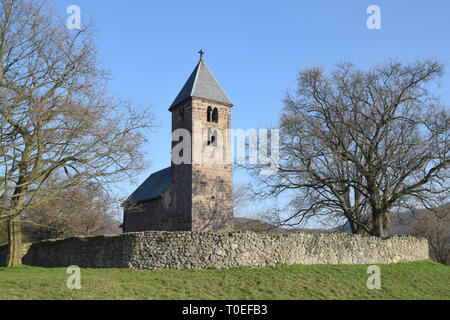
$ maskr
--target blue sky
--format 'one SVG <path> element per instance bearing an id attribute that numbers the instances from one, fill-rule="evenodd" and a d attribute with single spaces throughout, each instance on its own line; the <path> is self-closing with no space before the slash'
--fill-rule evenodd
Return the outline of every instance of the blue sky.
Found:
<path id="1" fill-rule="evenodd" d="M 235 105 L 232 112 L 232 128 L 255 128 L 276 126 L 285 90 L 295 88 L 296 71 L 306 66 L 319 64 L 327 68 L 344 59 L 349 60 L 362 67 L 393 58 L 404 60 L 432 57 L 438 58 L 448 66 L 446 71 L 450 73 L 450 1 L 408 1 L 404 0 L 388 1 L 375 0 L 341 1 L 323 0 L 307 1 L 237 1 L 233 0 L 221 1 L 173 1 L 131 0 L 127 1 L 85 0 L 54 0 L 58 14 L 67 18 L 66 7 L 75 4 L 81 8 L 82 23 L 91 19 L 97 24 L 99 49 L 106 68 L 112 72 L 111 91 L 123 97 L 130 97 L 141 103 L 151 104 L 153 113 L 159 125 L 156 131 L 148 135 L 147 158 L 153 162 L 152 166 L 137 179 L 140 183 L 152 172 L 170 165 L 170 147 L 171 123 L 168 108 L 198 62 L 197 50 L 202 49 L 206 52 L 204 57 L 207 64 L 223 88 Z M 367 7 L 374 4 L 381 8 L 381 30 L 370 30 L 366 27 Z M 442 94 L 445 101 L 450 101 L 450 76 L 446 75 L 438 93 Z M 234 178 L 236 182 L 243 182 L 247 179 L 245 175 L 237 173 Z M 136 185 L 124 185 L 122 192 L 131 193 Z"/>

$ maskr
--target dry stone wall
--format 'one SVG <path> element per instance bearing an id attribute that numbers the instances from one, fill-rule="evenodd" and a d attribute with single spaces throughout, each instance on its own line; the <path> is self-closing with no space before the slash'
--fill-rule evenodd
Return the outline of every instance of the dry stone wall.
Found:
<path id="1" fill-rule="evenodd" d="M 147 269 L 174 268 L 184 269 L 193 268 L 227 268 L 247 266 L 267 266 L 301 264 L 379 264 L 404 262 L 429 259 L 427 239 L 406 236 L 396 236 L 386 239 L 340 233 L 313 233 L 301 232 L 277 234 L 265 234 L 246 231 L 230 233 L 186 232 L 147 231 L 147 232 L 126 233 L 121 235 L 89 237 L 79 237 L 56 240 L 51 240 L 24 245 L 23 264 L 52 267 L 65 267 L 71 265 L 95 268 L 124 268 Z M 6 261 L 7 247 L 0 247 L 0 264 L 4 265 Z"/>

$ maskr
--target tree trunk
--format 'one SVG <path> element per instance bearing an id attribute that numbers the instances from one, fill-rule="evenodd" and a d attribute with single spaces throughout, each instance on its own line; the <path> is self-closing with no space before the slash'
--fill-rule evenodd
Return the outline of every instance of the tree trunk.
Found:
<path id="1" fill-rule="evenodd" d="M 385 237 L 384 222 L 383 214 L 381 212 L 373 211 L 372 214 L 372 227 L 371 234 L 378 237 L 383 238 Z"/>
<path id="2" fill-rule="evenodd" d="M 14 267 L 22 265 L 22 246 L 21 235 L 20 214 L 18 216 L 8 221 L 8 234 L 9 252 L 8 256 L 7 267 Z"/>

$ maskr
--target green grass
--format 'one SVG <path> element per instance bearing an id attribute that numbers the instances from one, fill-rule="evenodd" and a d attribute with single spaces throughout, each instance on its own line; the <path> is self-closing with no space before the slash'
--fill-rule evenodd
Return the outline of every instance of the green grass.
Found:
<path id="1" fill-rule="evenodd" d="M 64 268 L 45 268 L 25 266 L 9 269 L 0 267 L 0 299 L 450 299 L 450 267 L 429 261 L 381 265 L 381 290 L 369 290 L 366 286 L 367 277 L 367 265 L 305 265 L 283 266 L 271 268 L 239 268 L 227 270 L 152 270 L 104 269 L 81 269 L 81 290 L 70 290 L 66 286 L 66 281 L 69 276 Z"/>

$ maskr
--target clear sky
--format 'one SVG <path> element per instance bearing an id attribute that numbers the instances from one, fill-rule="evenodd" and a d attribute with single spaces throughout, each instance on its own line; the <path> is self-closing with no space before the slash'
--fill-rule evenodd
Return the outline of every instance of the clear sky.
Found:
<path id="1" fill-rule="evenodd" d="M 295 88 L 296 71 L 306 66 L 319 64 L 327 68 L 344 59 L 349 60 L 363 67 L 392 58 L 404 60 L 432 57 L 438 58 L 448 66 L 446 71 L 450 73 L 450 1 L 374 0 L 343 1 L 327 0 L 301 1 L 232 0 L 222 1 L 200 0 L 174 1 L 134 0 L 125 1 L 97 0 L 54 0 L 58 13 L 67 18 L 66 8 L 70 5 L 78 5 L 81 9 L 82 23 L 91 19 L 97 24 L 100 53 L 106 66 L 112 74 L 111 90 L 122 97 L 130 97 L 140 102 L 151 104 L 153 113 L 159 125 L 156 131 L 148 135 L 147 156 L 153 163 L 149 170 L 136 180 L 142 182 L 151 172 L 170 166 L 170 148 L 171 126 L 169 107 L 198 61 L 198 49 L 204 49 L 206 63 L 234 104 L 232 112 L 232 129 L 262 128 L 276 126 L 285 90 Z M 371 5 L 378 5 L 381 10 L 381 30 L 370 30 L 365 26 L 368 15 L 365 10 Z M 439 92 L 448 103 L 450 99 L 450 76 L 446 75 Z M 137 185 L 125 185 L 123 192 L 129 194 Z M 242 182 L 246 180 L 245 175 L 235 174 L 235 181 Z"/>

